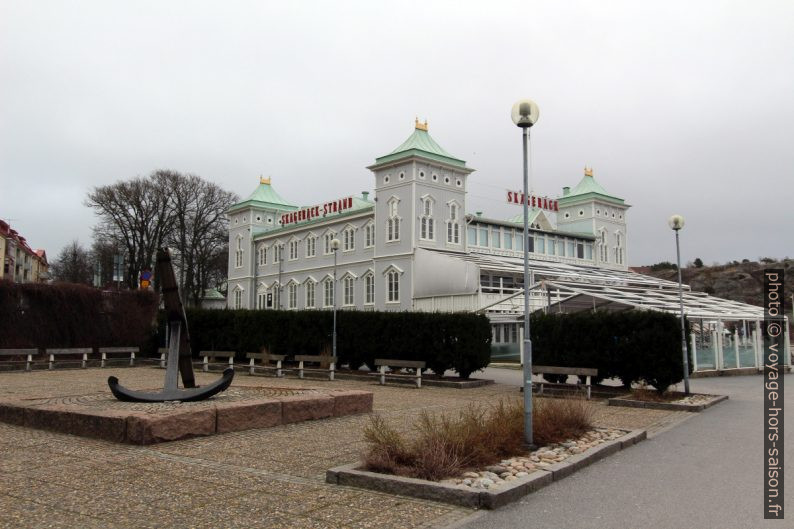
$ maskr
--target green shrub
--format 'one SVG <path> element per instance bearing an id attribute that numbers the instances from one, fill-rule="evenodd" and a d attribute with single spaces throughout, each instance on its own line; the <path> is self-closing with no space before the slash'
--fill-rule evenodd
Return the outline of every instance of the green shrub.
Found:
<path id="1" fill-rule="evenodd" d="M 605 378 L 619 378 L 626 387 L 638 382 L 646 382 L 662 393 L 671 385 L 683 380 L 683 361 L 681 353 L 680 322 L 675 315 L 657 312 L 636 310 L 620 312 L 584 312 L 569 314 L 532 314 L 531 327 L 534 364 L 570 367 L 587 367 L 599 369 L 596 382 Z"/>
<path id="2" fill-rule="evenodd" d="M 340 365 L 348 364 L 353 370 L 363 365 L 373 368 L 375 359 L 380 358 L 425 361 L 428 368 L 439 376 L 448 370 L 453 370 L 464 379 L 487 365 L 490 359 L 490 324 L 485 316 L 465 313 L 384 312 L 343 310 L 337 313 L 337 354 Z M 329 348 L 332 342 L 332 328 L 333 314 L 327 311 L 221 310 L 187 309 L 187 315 L 192 351 L 195 357 L 203 350 L 232 350 L 238 353 L 240 361 L 244 361 L 246 352 L 254 352 L 266 347 L 272 354 L 317 354 Z M 161 322 L 159 344 L 164 345 L 163 326 Z"/>

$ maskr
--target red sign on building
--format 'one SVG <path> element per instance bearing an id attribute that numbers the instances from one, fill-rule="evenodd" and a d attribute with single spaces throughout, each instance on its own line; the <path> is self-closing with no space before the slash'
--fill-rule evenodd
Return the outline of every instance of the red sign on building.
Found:
<path id="1" fill-rule="evenodd" d="M 554 212 L 559 211 L 558 206 L 558 200 L 547 197 L 541 197 L 531 194 L 526 196 L 526 202 L 530 207 L 534 207 Z M 524 196 L 522 192 L 507 190 L 507 199 L 508 203 L 522 205 Z"/>
<path id="2" fill-rule="evenodd" d="M 341 212 L 353 208 L 353 196 L 343 198 L 320 205 L 303 208 L 299 210 L 283 214 L 279 222 L 283 226 L 300 222 L 307 221 L 320 217 L 324 217 L 329 214 Z"/>

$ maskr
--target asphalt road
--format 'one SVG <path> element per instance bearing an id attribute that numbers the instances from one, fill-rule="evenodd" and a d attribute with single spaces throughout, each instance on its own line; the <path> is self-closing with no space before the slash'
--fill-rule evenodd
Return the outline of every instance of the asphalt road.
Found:
<path id="1" fill-rule="evenodd" d="M 761 376 L 724 377 L 692 380 L 692 390 L 697 392 L 727 394 L 729 399 L 643 442 L 597 463 L 497 511 L 481 511 L 453 527 L 472 529 L 502 528 L 553 529 L 686 529 L 729 529 L 794 528 L 794 421 L 794 374 L 784 378 L 787 389 L 785 396 L 786 448 L 785 475 L 790 479 L 785 491 L 786 520 L 763 520 L 763 380 Z M 521 384 L 520 371 L 489 369 L 485 376 L 506 383 Z"/>

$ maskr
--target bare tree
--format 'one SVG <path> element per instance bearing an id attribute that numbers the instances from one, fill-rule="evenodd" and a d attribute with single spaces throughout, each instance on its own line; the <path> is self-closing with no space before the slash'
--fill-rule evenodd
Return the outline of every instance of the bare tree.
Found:
<path id="1" fill-rule="evenodd" d="M 162 245 L 166 235 L 171 226 L 172 215 L 167 183 L 171 175 L 172 171 L 156 171 L 147 178 L 138 177 L 128 181 L 121 181 L 111 185 L 98 187 L 88 194 L 86 205 L 93 208 L 100 219 L 100 224 L 94 228 L 96 238 L 117 243 L 126 250 L 127 260 L 126 282 L 132 289 L 138 286 L 138 275 L 142 269 L 153 266 L 156 249 Z"/>
<path id="2" fill-rule="evenodd" d="M 222 189 L 214 183 L 208 182 L 195 175 L 182 175 L 178 173 L 170 173 L 167 179 L 172 211 L 172 229 L 168 235 L 168 243 L 178 251 L 177 261 L 180 266 L 180 285 L 190 305 L 198 306 L 205 290 L 213 285 L 211 279 L 215 274 L 213 268 L 216 264 L 218 254 L 223 252 L 227 244 L 227 223 L 225 212 L 237 199 L 236 195 Z"/>
<path id="3" fill-rule="evenodd" d="M 92 263 L 90 253 L 75 239 L 62 249 L 56 259 L 51 265 L 51 269 L 54 281 L 63 282 L 86 284 L 92 284 Z"/>
<path id="4" fill-rule="evenodd" d="M 157 247 L 168 245 L 176 250 L 174 260 L 179 269 L 180 286 L 188 304 L 198 305 L 205 289 L 216 286 L 225 275 L 225 259 L 219 269 L 219 255 L 227 255 L 227 223 L 225 212 L 238 198 L 215 184 L 190 174 L 184 175 L 176 171 L 160 170 L 145 178 L 141 177 L 94 189 L 88 196 L 86 204 L 95 209 L 101 221 L 94 229 L 95 250 L 103 265 L 103 270 L 110 265 L 109 248 L 123 247 L 128 259 L 127 283 L 132 288 L 137 286 L 139 272 L 152 266 Z"/>

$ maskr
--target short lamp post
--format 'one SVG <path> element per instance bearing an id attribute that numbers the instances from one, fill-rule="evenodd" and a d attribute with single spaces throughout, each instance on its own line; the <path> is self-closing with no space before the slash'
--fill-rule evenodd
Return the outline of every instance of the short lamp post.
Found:
<path id="1" fill-rule="evenodd" d="M 685 331 L 683 298 L 682 293 L 682 279 L 680 255 L 679 232 L 684 226 L 685 220 L 683 216 L 679 215 L 672 215 L 668 221 L 670 228 L 675 231 L 677 259 L 677 263 L 679 290 L 680 317 L 683 363 L 683 369 L 685 392 L 686 396 L 690 394 L 689 377 L 689 366 Z"/>
<path id="2" fill-rule="evenodd" d="M 523 370 L 524 382 L 523 386 L 524 404 L 524 436 L 525 446 L 534 450 L 533 433 L 532 394 L 532 347 L 530 335 L 530 297 L 529 293 L 530 281 L 528 254 L 528 236 L 529 232 L 528 219 L 528 150 L 529 130 L 536 122 L 539 116 L 538 106 L 532 100 L 524 99 L 514 103 L 511 112 L 511 118 L 515 125 L 522 129 L 523 155 L 523 229 L 524 285 L 524 353 Z"/>
<path id="3" fill-rule="evenodd" d="M 340 244 L 339 239 L 335 238 L 330 241 L 330 246 L 334 256 L 333 284 L 332 293 L 333 317 L 332 349 L 332 356 L 337 357 L 337 329 L 336 306 L 337 276 L 337 255 Z"/>

